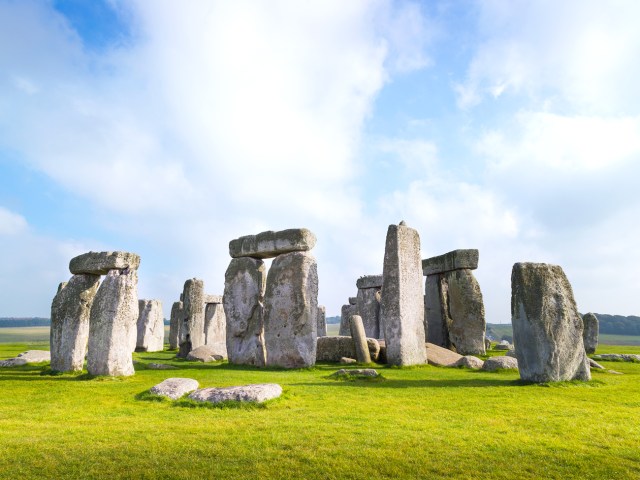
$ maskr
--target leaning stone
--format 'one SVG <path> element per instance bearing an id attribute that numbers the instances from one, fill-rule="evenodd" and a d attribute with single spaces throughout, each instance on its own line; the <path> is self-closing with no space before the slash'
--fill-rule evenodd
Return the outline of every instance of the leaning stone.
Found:
<path id="1" fill-rule="evenodd" d="M 198 361 L 206 363 L 220 361 L 226 358 L 220 352 L 208 345 L 203 345 L 193 350 L 187 355 L 186 360 L 191 361 Z"/>
<path id="2" fill-rule="evenodd" d="M 340 369 L 329 376 L 332 377 L 337 377 L 360 378 L 375 378 L 379 376 L 379 373 L 374 369 L 349 369 L 351 370 L 344 369 Z"/>
<path id="3" fill-rule="evenodd" d="M 380 290 L 377 288 L 358 288 L 356 309 L 362 320 L 366 336 L 372 338 L 380 338 L 384 335 L 380 330 L 380 309 L 379 294 Z"/>
<path id="4" fill-rule="evenodd" d="M 583 340 L 585 348 L 586 353 L 591 354 L 595 353 L 598 344 L 599 330 L 599 323 L 598 319 L 595 314 L 591 313 L 587 313 L 582 317 L 583 323 Z"/>
<path id="5" fill-rule="evenodd" d="M 89 333 L 90 313 L 93 302 L 99 286 L 100 277 L 98 275 L 78 274 L 73 276 L 58 292 L 52 301 L 51 312 L 50 343 L 51 353 L 51 369 L 59 372 L 82 371 L 86 354 Z"/>
<path id="6" fill-rule="evenodd" d="M 357 307 L 354 303 L 353 305 L 349 304 L 350 305 L 343 305 L 341 309 L 341 318 L 339 330 L 339 336 L 350 336 L 350 320 L 351 316 L 357 314 Z"/>
<path id="7" fill-rule="evenodd" d="M 367 340 L 363 324 L 362 319 L 359 315 L 353 315 L 350 320 L 351 328 L 351 335 L 354 345 L 357 360 L 361 363 L 371 363 L 371 359 L 367 343 Z"/>
<path id="8" fill-rule="evenodd" d="M 357 297 L 349 297 L 348 300 L 348 304 L 353 306 L 357 304 Z"/>
<path id="9" fill-rule="evenodd" d="M 205 315 L 204 292 L 204 282 L 198 278 L 187 279 L 184 285 L 183 296 L 183 306 L 184 310 L 183 317 L 183 323 L 180 329 L 181 334 L 180 343 L 179 357 L 185 358 L 190 351 L 205 344 Z"/>
<path id="10" fill-rule="evenodd" d="M 358 363 L 356 359 L 347 357 L 341 357 L 339 361 L 339 363 L 344 364 L 354 364 Z"/>
<path id="11" fill-rule="evenodd" d="M 225 315 L 227 323 L 226 330 L 226 340 L 229 362 L 233 364 L 265 366 L 263 311 L 262 303 L 264 294 L 266 276 L 264 261 L 247 257 L 243 258 L 232 259 L 225 273 L 225 285 L 223 298 Z"/>
<path id="12" fill-rule="evenodd" d="M 516 358 L 505 356 L 493 356 L 495 357 L 490 357 L 486 360 L 485 360 L 481 370 L 489 371 L 504 370 L 513 370 L 518 369 L 518 361 Z"/>
<path id="13" fill-rule="evenodd" d="M 328 336 L 326 337 L 318 337 L 317 342 L 316 362 L 339 362 L 341 357 L 356 358 L 354 342 L 351 336 Z M 374 361 L 379 360 L 380 345 L 379 341 L 371 338 L 367 338 L 367 345 L 370 357 Z"/>
<path id="14" fill-rule="evenodd" d="M 147 368 L 151 370 L 169 370 L 178 369 L 180 368 L 172 365 L 157 363 L 149 363 L 148 365 L 147 363 Z"/>
<path id="15" fill-rule="evenodd" d="M 137 270 L 140 263 L 140 256 L 134 253 L 118 251 L 114 252 L 89 252 L 72 258 L 69 265 L 69 268 L 72 274 L 82 274 L 103 275 L 107 274 L 110 270 Z"/>
<path id="16" fill-rule="evenodd" d="M 238 386 L 222 388 L 207 388 L 195 391 L 189 395 L 189 399 L 202 402 L 209 402 L 214 404 L 227 401 L 250 402 L 261 403 L 279 397 L 282 393 L 282 387 L 277 384 L 251 384 L 253 385 Z"/>
<path id="17" fill-rule="evenodd" d="M 480 359 L 474 356 L 467 355 L 458 360 L 454 365 L 456 367 L 464 367 L 472 369 L 482 369 L 484 362 Z"/>
<path id="18" fill-rule="evenodd" d="M 516 355 L 522 380 L 541 383 L 574 380 L 590 380 L 591 377 L 582 337 L 583 323 L 576 306 L 571 286 L 560 266 L 538 263 L 515 263 L 512 273 L 512 293 L 511 306 L 513 333 Z"/>
<path id="19" fill-rule="evenodd" d="M 318 308 L 317 323 L 317 337 L 327 336 L 326 312 L 325 306 L 320 306 L 319 304 Z"/>
<path id="20" fill-rule="evenodd" d="M 288 368 L 308 367 L 314 365 L 316 360 L 318 275 L 316 259 L 309 252 L 293 252 L 280 255 L 274 259 L 268 273 L 264 302 L 264 334 L 266 350 L 266 365 L 277 366 Z"/>
<path id="21" fill-rule="evenodd" d="M 203 299 L 205 304 L 220 304 L 224 301 L 222 295 L 203 294 Z"/>
<path id="22" fill-rule="evenodd" d="M 150 393 L 176 400 L 188 393 L 198 389 L 199 385 L 197 380 L 186 378 L 169 378 L 149 389 Z"/>
<path id="23" fill-rule="evenodd" d="M 426 277 L 425 286 L 424 304 L 425 312 L 425 325 L 426 341 L 433 344 L 446 348 L 450 347 L 446 318 L 444 314 L 443 302 L 441 288 L 441 275 L 431 275 Z"/>
<path id="24" fill-rule="evenodd" d="M 478 265 L 479 253 L 477 249 L 462 249 L 455 250 L 439 256 L 429 258 L 421 261 L 424 276 L 437 274 L 460 269 L 468 269 L 472 270 L 477 269 Z"/>
<path id="25" fill-rule="evenodd" d="M 139 307 L 139 314 L 137 324 L 137 334 L 136 351 L 143 352 L 153 352 L 162 351 L 164 347 L 164 320 L 162 308 L 162 304 L 160 300 L 146 300 L 142 299 L 138 301 Z"/>
<path id="26" fill-rule="evenodd" d="M 207 303 L 205 310 L 205 345 L 212 348 L 217 354 L 227 358 L 226 333 L 226 318 L 223 304 L 219 303 Z"/>
<path id="27" fill-rule="evenodd" d="M 137 334 L 136 324 L 138 316 L 138 296 L 137 287 L 138 279 L 136 270 L 111 270 L 103 280 L 97 292 L 91 309 L 87 364 L 87 371 L 92 375 L 126 376 L 135 374 L 132 361 L 132 352 L 135 346 Z"/>
<path id="28" fill-rule="evenodd" d="M 182 301 L 178 301 L 173 303 L 171 311 L 170 323 L 169 342 L 169 347 L 172 351 L 179 348 L 180 330 L 184 320 L 184 307 Z"/>
<path id="29" fill-rule="evenodd" d="M 428 363 L 432 365 L 441 366 L 446 366 L 450 367 L 455 365 L 463 356 L 459 354 L 450 350 L 431 343 L 426 343 Z"/>
<path id="30" fill-rule="evenodd" d="M 368 289 L 372 288 L 381 289 L 383 284 L 383 275 L 366 275 L 361 277 L 357 279 L 356 283 L 357 289 Z"/>
<path id="31" fill-rule="evenodd" d="M 420 258 L 420 239 L 417 231 L 403 224 L 389 226 L 386 239 L 383 269 L 383 287 L 382 291 L 380 317 L 385 329 L 387 364 L 403 366 L 428 363 L 425 345 L 424 316 L 424 308 L 422 288 L 422 274 Z"/>
<path id="32" fill-rule="evenodd" d="M 272 231 L 263 232 L 257 235 L 251 235 L 245 236 L 232 240 L 229 244 L 229 253 L 232 258 L 247 257 L 265 259 L 292 252 L 301 252 L 310 250 L 316 245 L 316 236 L 309 230 L 305 228 L 291 229 L 276 232 Z"/>
<path id="33" fill-rule="evenodd" d="M 606 368 L 604 367 L 594 360 L 590 358 L 588 358 L 589 365 L 591 369 L 600 369 L 604 370 Z"/>

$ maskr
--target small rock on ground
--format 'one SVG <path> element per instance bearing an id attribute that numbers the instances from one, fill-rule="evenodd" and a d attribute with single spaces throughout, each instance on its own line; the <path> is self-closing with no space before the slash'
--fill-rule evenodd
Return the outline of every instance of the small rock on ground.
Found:
<path id="1" fill-rule="evenodd" d="M 198 347 L 193 350 L 187 355 L 186 360 L 191 361 L 196 361 L 205 362 L 205 363 L 223 360 L 226 357 L 219 352 L 218 352 L 213 348 L 207 345 L 203 345 Z"/>
<path id="2" fill-rule="evenodd" d="M 277 384 L 251 384 L 251 385 L 227 387 L 221 388 L 207 388 L 198 390 L 190 394 L 189 398 L 196 401 L 214 403 L 214 404 L 226 401 L 251 402 L 261 403 L 265 401 L 279 397 L 282 393 L 282 387 Z"/>
<path id="3" fill-rule="evenodd" d="M 374 369 L 356 369 L 350 370 L 344 369 L 340 369 L 329 376 L 334 377 L 348 377 L 357 378 L 359 377 L 374 378 L 379 376 L 379 373 Z"/>
<path id="4" fill-rule="evenodd" d="M 493 371 L 503 369 L 518 370 L 518 364 L 517 359 L 513 357 L 503 356 L 498 356 L 496 357 L 489 357 L 484 363 L 482 370 L 489 371 Z"/>
<path id="5" fill-rule="evenodd" d="M 173 400 L 177 400 L 187 393 L 198 389 L 199 385 L 197 380 L 186 378 L 169 378 L 149 389 L 150 392 L 156 395 L 167 397 Z"/>
<path id="6" fill-rule="evenodd" d="M 352 358 L 345 357 L 341 357 L 339 363 L 344 364 L 354 364 L 358 361 Z"/>
<path id="7" fill-rule="evenodd" d="M 0 362 L 0 367 L 11 367 L 24 365 L 34 363 L 50 362 L 51 358 L 50 351 L 36 350 L 30 350 L 19 354 L 13 358 L 8 359 Z"/>
<path id="8" fill-rule="evenodd" d="M 474 356 L 464 356 L 457 361 L 454 365 L 456 367 L 464 367 L 474 369 L 480 369 L 484 366 L 484 361 Z"/>
<path id="9" fill-rule="evenodd" d="M 148 369 L 155 370 L 165 370 L 178 369 L 178 367 L 172 365 L 157 363 L 149 363 L 147 366 Z"/>

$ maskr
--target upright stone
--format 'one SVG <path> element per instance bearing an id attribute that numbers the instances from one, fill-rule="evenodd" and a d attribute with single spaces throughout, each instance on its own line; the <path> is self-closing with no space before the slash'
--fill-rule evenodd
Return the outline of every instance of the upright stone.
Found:
<path id="1" fill-rule="evenodd" d="M 382 286 L 382 275 L 371 275 L 361 277 L 357 280 L 356 284 L 358 291 L 356 299 L 357 313 L 362 319 L 367 336 L 374 338 L 381 338 L 385 335 L 380 331 L 380 310 L 379 293 Z"/>
<path id="2" fill-rule="evenodd" d="M 137 324 L 137 334 L 136 351 L 147 352 L 151 352 L 162 351 L 164 347 L 164 320 L 162 308 L 162 304 L 160 300 L 149 300 L 141 299 L 138 301 L 139 309 L 139 314 Z"/>
<path id="3" fill-rule="evenodd" d="M 91 308 L 99 286 L 100 277 L 97 275 L 85 274 L 72 275 L 70 281 L 61 283 L 52 303 L 51 312 L 50 344 L 51 356 L 51 369 L 58 372 L 77 371 L 82 371 L 87 348 Z"/>
<path id="4" fill-rule="evenodd" d="M 318 306 L 317 327 L 317 337 L 327 336 L 326 312 L 326 308 L 323 306 Z"/>
<path id="5" fill-rule="evenodd" d="M 587 354 L 594 354 L 596 350 L 598 345 L 599 333 L 599 323 L 598 319 L 596 315 L 592 313 L 587 313 L 582 317 L 583 321 L 583 339 L 585 350 Z"/>
<path id="6" fill-rule="evenodd" d="M 440 283 L 441 285 L 440 276 L 436 274 L 427 276 L 425 283 L 425 294 L 424 298 L 425 308 L 425 323 L 426 341 L 433 344 L 446 348 L 450 348 L 449 336 L 448 329 L 444 313 Z"/>
<path id="7" fill-rule="evenodd" d="M 181 329 L 180 349 L 179 356 L 185 358 L 190 351 L 205 344 L 204 285 L 203 281 L 197 278 L 187 279 L 184 285 L 183 296 L 184 314 Z"/>
<path id="8" fill-rule="evenodd" d="M 226 319 L 223 304 L 219 302 L 214 303 L 207 303 L 205 310 L 205 344 L 212 349 L 215 354 L 220 355 L 227 358 L 226 333 Z"/>
<path id="9" fill-rule="evenodd" d="M 357 315 L 353 315 L 350 320 L 351 334 L 352 340 L 354 344 L 357 361 L 361 363 L 371 363 L 371 359 L 367 342 L 367 338 L 363 322 L 361 316 Z"/>
<path id="10" fill-rule="evenodd" d="M 522 381 L 545 382 L 576 380 L 590 380 L 590 370 L 582 339 L 583 323 L 576 306 L 571 286 L 561 267 L 540 263 L 515 263 L 512 273 L 512 287 L 511 310 L 515 352 Z"/>
<path id="11" fill-rule="evenodd" d="M 317 333 L 317 306 L 318 285 L 317 266 L 315 258 L 309 252 L 294 252 L 280 255 L 274 259 L 268 273 L 266 291 L 264 301 L 264 319 L 267 365 L 289 368 L 309 367 L 315 364 Z"/>
<path id="12" fill-rule="evenodd" d="M 350 320 L 351 316 L 357 314 L 357 306 L 353 304 L 343 305 L 341 309 L 341 320 L 339 330 L 339 336 L 350 336 Z"/>
<path id="13" fill-rule="evenodd" d="M 93 375 L 126 376 L 135 374 L 132 359 L 132 346 L 135 346 L 137 334 L 136 326 L 138 315 L 137 271 L 128 269 L 115 269 L 109 271 L 103 280 L 97 292 L 91 309 L 87 364 L 87 371 Z"/>
<path id="14" fill-rule="evenodd" d="M 422 288 L 422 272 L 420 254 L 420 239 L 417 231 L 400 222 L 400 225 L 390 225 L 387 233 L 383 269 L 383 284 L 380 316 L 385 328 L 387 364 L 407 366 L 405 365 L 425 364 L 427 360 L 424 325 L 424 304 Z"/>
<path id="15" fill-rule="evenodd" d="M 179 301 L 173 303 L 171 311 L 170 323 L 169 340 L 169 348 L 172 350 L 178 349 L 180 344 L 180 329 L 183 322 L 184 311 L 183 302 Z"/>
<path id="16" fill-rule="evenodd" d="M 238 364 L 264 366 L 265 360 L 263 314 L 263 300 L 266 276 L 264 261 L 257 259 L 245 257 L 232 259 L 225 273 L 225 286 L 223 300 L 226 319 L 226 341 L 229 363 Z"/>

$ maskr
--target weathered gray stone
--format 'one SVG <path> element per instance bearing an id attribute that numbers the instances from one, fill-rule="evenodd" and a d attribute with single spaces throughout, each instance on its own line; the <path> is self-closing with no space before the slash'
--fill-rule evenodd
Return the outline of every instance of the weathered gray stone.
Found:
<path id="1" fill-rule="evenodd" d="M 318 278 L 316 260 L 309 252 L 293 252 L 280 255 L 274 259 L 268 273 L 264 302 L 264 333 L 267 365 L 289 368 L 309 367 L 315 364 L 316 358 Z"/>
<path id="2" fill-rule="evenodd" d="M 582 317 L 583 323 L 583 341 L 586 353 L 591 354 L 595 353 L 598 344 L 599 332 L 599 323 L 598 319 L 595 314 L 591 313 L 587 313 Z"/>
<path id="3" fill-rule="evenodd" d="M 188 393 L 198 389 L 199 385 L 197 380 L 186 378 L 168 378 L 150 389 L 150 393 L 157 395 L 166 397 L 171 399 L 176 400 Z"/>
<path id="4" fill-rule="evenodd" d="M 640 354 L 599 354 L 592 357 L 597 360 L 606 361 L 634 362 L 640 362 Z"/>
<path id="5" fill-rule="evenodd" d="M 482 294 L 478 283 L 470 270 L 460 269 L 445 273 L 442 278 L 443 294 L 448 311 L 446 318 L 450 344 L 457 352 L 463 355 L 485 354 L 484 340 L 486 323 Z"/>
<path id="6" fill-rule="evenodd" d="M 389 225 L 386 241 L 383 269 L 383 287 L 382 291 L 380 317 L 385 327 L 385 332 L 387 363 L 393 365 L 406 365 L 423 364 L 427 362 L 424 325 L 424 309 L 422 287 L 422 274 L 420 258 L 420 239 L 417 231 L 405 225 Z"/>
<path id="7" fill-rule="evenodd" d="M 356 283 L 357 289 L 365 289 L 374 288 L 380 290 L 383 284 L 383 275 L 366 275 L 361 277 L 357 279 Z"/>
<path id="8" fill-rule="evenodd" d="M 350 320 L 351 335 L 354 345 L 357 360 L 361 363 L 371 363 L 371 359 L 367 343 L 367 340 L 362 319 L 359 315 L 353 315 Z"/>
<path id="9" fill-rule="evenodd" d="M 134 371 L 132 360 L 132 352 L 135 346 L 137 334 L 138 302 L 137 284 L 138 279 L 136 270 L 123 270 L 115 269 L 108 272 L 97 291 L 90 313 L 90 321 L 87 364 L 87 371 L 93 375 L 124 376 L 133 375 Z"/>
<path id="10" fill-rule="evenodd" d="M 461 269 L 477 269 L 479 256 L 478 249 L 461 249 L 452 251 L 442 255 L 422 260 L 423 274 L 427 276 L 451 271 Z"/>
<path id="11" fill-rule="evenodd" d="M 23 352 L 17 355 L 16 357 L 1 361 L 0 362 L 0 367 L 12 367 L 25 365 L 29 364 L 49 362 L 51 361 L 51 355 L 49 351 L 39 350 L 28 350 L 30 351 Z"/>
<path id="12" fill-rule="evenodd" d="M 505 356 L 493 356 L 484 361 L 482 368 L 482 370 L 488 371 L 505 370 L 513 370 L 518 369 L 518 361 L 516 358 Z"/>
<path id="13" fill-rule="evenodd" d="M 510 350 L 514 348 L 509 342 L 503 340 L 499 343 L 498 343 L 494 346 L 494 350 L 503 351 L 505 351 Z"/>
<path id="14" fill-rule="evenodd" d="M 208 345 L 203 345 L 193 350 L 187 355 L 186 360 L 191 361 L 198 361 L 206 363 L 224 360 L 225 355 L 220 354 L 218 350 Z"/>
<path id="15" fill-rule="evenodd" d="M 357 297 L 349 297 L 348 300 L 348 304 L 353 306 L 357 304 Z"/>
<path id="16" fill-rule="evenodd" d="M 571 286 L 560 266 L 538 263 L 515 263 L 512 273 L 512 291 L 511 306 L 513 333 L 516 355 L 522 380 L 534 382 L 548 382 L 572 380 L 591 380 L 590 372 L 582 338 L 583 328 L 582 319 L 578 313 Z"/>
<path id="17" fill-rule="evenodd" d="M 348 357 L 341 357 L 339 361 L 340 364 L 354 364 L 358 363 L 356 359 Z"/>
<path id="18" fill-rule="evenodd" d="M 263 300 L 266 276 L 264 262 L 260 260 L 245 257 L 231 260 L 225 274 L 225 286 L 223 299 L 227 325 L 226 337 L 228 358 L 230 363 L 237 364 L 264 366 L 265 362 L 263 313 Z"/>
<path id="19" fill-rule="evenodd" d="M 339 362 L 341 357 L 355 358 L 356 354 L 353 340 L 351 336 L 329 336 L 325 337 L 318 337 L 317 342 L 316 362 Z M 370 358 L 374 361 L 378 361 L 380 349 L 380 344 L 377 339 L 367 338 L 367 344 Z"/>
<path id="20" fill-rule="evenodd" d="M 379 288 L 359 288 L 358 290 L 356 307 L 358 314 L 362 319 L 366 335 L 371 338 L 380 338 L 384 336 L 384 333 L 380 331 L 380 292 Z"/>
<path id="21" fill-rule="evenodd" d="M 72 276 L 69 282 L 64 282 L 52 302 L 51 311 L 50 345 L 51 353 L 51 369 L 58 372 L 82 371 L 87 349 L 89 330 L 90 311 L 99 286 L 99 275 L 79 274 Z"/>
<path id="22" fill-rule="evenodd" d="M 203 298 L 205 304 L 221 304 L 223 303 L 223 299 L 222 295 L 205 294 L 204 293 Z"/>
<path id="23" fill-rule="evenodd" d="M 354 303 L 353 305 L 349 304 L 350 305 L 343 305 L 341 309 L 341 318 L 339 330 L 339 336 L 350 336 L 350 320 L 351 316 L 357 314 L 357 307 Z"/>
<path id="24" fill-rule="evenodd" d="M 485 337 L 484 341 L 485 345 L 485 351 L 490 350 L 491 348 L 491 341 L 487 338 Z"/>
<path id="25" fill-rule="evenodd" d="M 480 369 L 484 366 L 484 361 L 474 356 L 467 355 L 469 356 L 464 356 L 453 365 L 459 367 L 464 367 L 472 369 Z"/>
<path id="26" fill-rule="evenodd" d="M 325 306 L 320 306 L 319 304 L 318 308 L 317 325 L 317 336 L 319 337 L 323 336 L 327 336 L 326 312 Z"/>
<path id="27" fill-rule="evenodd" d="M 205 344 L 205 314 L 204 291 L 204 282 L 198 278 L 187 279 L 184 285 L 183 296 L 183 322 L 180 328 L 180 348 L 178 356 L 184 358 L 194 349 Z"/>
<path id="28" fill-rule="evenodd" d="M 511 347 L 505 354 L 506 356 L 510 356 L 511 357 L 516 358 L 515 348 L 513 347 Z"/>
<path id="29" fill-rule="evenodd" d="M 232 258 L 247 257 L 265 259 L 292 252 L 299 252 L 311 250 L 316 245 L 316 237 L 311 231 L 305 228 L 291 229 L 276 232 L 272 231 L 263 232 L 257 235 L 251 235 L 240 237 L 229 242 L 229 253 Z"/>
<path id="30" fill-rule="evenodd" d="M 450 367 L 455 365 L 462 357 L 461 355 L 448 349 L 442 347 L 431 343 L 426 343 L 428 363 L 432 365 L 441 366 L 446 366 Z"/>
<path id="31" fill-rule="evenodd" d="M 591 369 L 599 369 L 604 370 L 605 368 L 600 364 L 594 360 L 590 358 L 588 358 L 589 365 Z"/>
<path id="32" fill-rule="evenodd" d="M 59 292 L 69 283 L 67 282 L 60 282 L 58 286 L 57 293 L 61 293 Z"/>
<path id="33" fill-rule="evenodd" d="M 149 300 L 141 299 L 138 301 L 139 309 L 139 314 L 137 322 L 137 334 L 136 351 L 147 352 L 151 352 L 162 351 L 164 347 L 164 318 L 162 308 L 162 304 L 160 300 Z"/>
<path id="34" fill-rule="evenodd" d="M 105 275 L 111 270 L 123 270 L 127 269 L 134 270 L 138 269 L 140 262 L 140 256 L 134 253 L 118 251 L 114 252 L 89 252 L 72 258 L 69 265 L 69 268 L 72 274 L 82 274 Z"/>
<path id="35" fill-rule="evenodd" d="M 180 330 L 184 321 L 184 307 L 182 301 L 178 301 L 173 303 L 171 311 L 170 323 L 169 342 L 169 348 L 173 350 L 179 348 Z"/>
<path id="36" fill-rule="evenodd" d="M 330 375 L 330 377 L 347 378 L 375 378 L 379 376 L 379 373 L 374 369 L 341 369 Z"/>
<path id="37" fill-rule="evenodd" d="M 149 363 L 148 365 L 147 363 L 147 368 L 151 370 L 171 370 L 178 369 L 178 367 L 171 365 L 167 364 L 155 363 Z"/>
<path id="38" fill-rule="evenodd" d="M 450 344 L 446 320 L 444 315 L 444 311 L 440 284 L 441 280 L 439 275 L 431 275 L 426 277 L 425 286 L 424 304 L 425 312 L 425 325 L 426 341 L 444 348 L 449 348 Z"/>
<path id="39" fill-rule="evenodd" d="M 224 307 L 222 303 L 207 303 L 205 311 L 205 342 L 206 346 L 211 347 L 215 352 L 217 354 L 227 358 L 226 333 L 226 317 L 224 311 Z"/>
<path id="40" fill-rule="evenodd" d="M 253 384 L 251 385 L 239 386 L 220 388 L 207 388 L 195 391 L 189 395 L 189 399 L 202 402 L 218 403 L 226 401 L 249 402 L 261 403 L 279 397 L 282 393 L 282 389 L 280 385 L 276 384 Z"/>

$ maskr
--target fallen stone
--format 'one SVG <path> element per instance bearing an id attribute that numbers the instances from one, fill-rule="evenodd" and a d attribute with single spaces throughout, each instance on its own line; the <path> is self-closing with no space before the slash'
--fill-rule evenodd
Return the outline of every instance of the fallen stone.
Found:
<path id="1" fill-rule="evenodd" d="M 232 259 L 225 273 L 225 285 L 223 299 L 224 309 L 227 323 L 226 330 L 226 340 L 229 362 L 233 364 L 246 365 L 265 366 L 263 311 L 263 300 L 266 278 L 265 264 L 262 260 L 245 257 L 243 258 Z"/>
<path id="2" fill-rule="evenodd" d="M 186 378 L 168 378 L 150 389 L 150 393 L 176 400 L 188 393 L 198 389 L 199 385 L 197 380 Z"/>
<path id="3" fill-rule="evenodd" d="M 427 354 L 425 346 L 424 313 L 424 304 L 422 288 L 422 273 L 420 255 L 420 239 L 417 231 L 402 223 L 389 226 L 386 239 L 383 269 L 383 287 L 381 297 L 380 318 L 385 330 L 387 364 L 403 366 L 427 363 Z"/>
<path id="4" fill-rule="evenodd" d="M 183 323 L 180 329 L 181 334 L 179 356 L 185 358 L 188 353 L 194 349 L 205 344 L 205 314 L 204 291 L 204 282 L 198 278 L 187 279 L 184 285 L 183 294 Z"/>
<path id="5" fill-rule="evenodd" d="M 148 365 L 147 363 L 147 368 L 153 370 L 169 370 L 178 369 L 180 368 L 172 365 L 157 363 L 149 363 Z"/>
<path id="6" fill-rule="evenodd" d="M 359 277 L 356 281 L 356 285 L 358 289 L 370 289 L 374 288 L 377 289 L 381 289 L 383 284 L 383 275 L 368 275 Z"/>
<path id="7" fill-rule="evenodd" d="M 51 369 L 58 372 L 77 371 L 82 371 L 87 350 L 87 345 L 89 333 L 90 313 L 93 302 L 98 290 L 100 277 L 98 275 L 78 274 L 72 276 L 58 291 L 52 302 L 51 311 L 50 345 L 51 351 Z"/>
<path id="8" fill-rule="evenodd" d="M 173 303 L 171 311 L 170 323 L 169 342 L 169 347 L 172 351 L 179 348 L 180 333 L 180 329 L 184 321 L 184 307 L 182 301 L 178 301 Z"/>
<path id="9" fill-rule="evenodd" d="M 522 380 L 539 383 L 574 380 L 589 381 L 591 377 L 582 337 L 583 323 L 578 312 L 571 287 L 561 267 L 553 265 L 537 263 L 515 263 L 512 273 L 512 295 L 511 304 L 513 335 L 516 355 Z"/>
<path id="10" fill-rule="evenodd" d="M 226 331 L 226 324 L 227 324 L 223 303 L 207 303 L 205 310 L 205 345 L 213 349 L 217 354 L 227 358 Z"/>
<path id="11" fill-rule="evenodd" d="M 593 356 L 593 359 L 604 361 L 634 362 L 640 362 L 640 354 L 599 354 Z"/>
<path id="12" fill-rule="evenodd" d="M 19 354 L 15 357 L 0 362 L 0 367 L 9 367 L 20 366 L 30 364 L 49 362 L 51 361 L 51 356 L 49 351 L 39 350 L 30 350 Z"/>
<path id="13" fill-rule="evenodd" d="M 318 308 L 317 323 L 317 337 L 327 336 L 326 312 L 325 306 L 320 306 L 319 304 Z"/>
<path id="14" fill-rule="evenodd" d="M 604 370 L 606 368 L 604 367 L 594 360 L 590 358 L 588 358 L 589 365 L 591 369 L 600 369 Z"/>
<path id="15" fill-rule="evenodd" d="M 317 341 L 316 362 L 339 362 L 342 357 L 352 358 L 356 357 L 354 342 L 351 336 L 329 336 L 325 337 L 318 337 Z M 371 338 L 367 338 L 367 345 L 370 357 L 374 361 L 379 360 L 380 345 L 379 341 Z"/>
<path id="16" fill-rule="evenodd" d="M 453 367 L 463 356 L 453 351 L 431 343 L 426 343 L 427 355 L 428 363 L 432 365 Z"/>
<path id="17" fill-rule="evenodd" d="M 599 332 L 599 323 L 598 319 L 595 314 L 591 313 L 587 313 L 582 317 L 583 323 L 583 341 L 586 353 L 591 354 L 595 353 L 598 344 Z"/>
<path id="18" fill-rule="evenodd" d="M 249 257 L 263 259 L 276 257 L 279 255 L 294 252 L 302 252 L 310 250 L 316 245 L 316 236 L 309 230 L 305 228 L 291 229 L 276 232 L 272 231 L 263 232 L 257 235 L 251 235 L 240 237 L 229 242 L 229 253 L 232 258 Z"/>
<path id="19" fill-rule="evenodd" d="M 481 370 L 489 371 L 504 370 L 518 370 L 518 361 L 516 358 L 504 356 L 493 356 L 495 357 L 490 357 L 485 360 Z"/>
<path id="20" fill-rule="evenodd" d="M 309 252 L 293 252 L 280 255 L 274 259 L 268 272 L 264 303 L 264 335 L 266 351 L 266 365 L 288 368 L 308 367 L 314 365 L 316 360 L 317 328 L 317 311 L 318 281 L 316 259 Z"/>
<path id="21" fill-rule="evenodd" d="M 363 324 L 362 319 L 359 315 L 353 315 L 350 320 L 351 328 L 351 337 L 353 341 L 357 360 L 361 363 L 371 363 L 371 359 L 367 343 L 367 340 Z"/>
<path id="22" fill-rule="evenodd" d="M 474 356 L 467 355 L 459 359 L 454 365 L 456 367 L 464 367 L 472 369 L 482 369 L 483 365 L 484 365 L 484 361 Z"/>
<path id="23" fill-rule="evenodd" d="M 137 270 L 140 263 L 140 256 L 134 253 L 117 251 L 115 252 L 89 252 L 72 258 L 69 265 L 69 268 L 72 274 L 82 274 L 105 275 L 111 270 Z"/>
<path id="24" fill-rule="evenodd" d="M 358 363 L 356 359 L 347 357 L 341 357 L 339 361 L 339 363 L 344 364 L 354 364 Z"/>
<path id="25" fill-rule="evenodd" d="M 187 361 L 198 361 L 206 363 L 220 361 L 226 358 L 220 352 L 208 345 L 203 345 L 198 347 L 190 352 L 189 353 L 186 358 Z"/>
<path id="26" fill-rule="evenodd" d="M 379 373 L 374 369 L 340 369 L 329 376 L 332 377 L 337 377 L 360 378 L 375 378 L 379 376 Z"/>
<path id="27" fill-rule="evenodd" d="M 137 322 L 137 338 L 135 350 L 141 352 L 153 352 L 162 351 L 164 347 L 164 318 L 162 308 L 162 304 L 160 300 L 149 300 L 141 299 L 138 301 L 139 309 L 139 314 Z"/>
<path id="28" fill-rule="evenodd" d="M 354 304 L 350 304 L 348 305 L 343 305 L 341 309 L 341 318 L 339 330 L 339 336 L 350 336 L 350 320 L 351 316 L 357 314 L 357 306 Z"/>
<path id="29" fill-rule="evenodd" d="M 442 255 L 422 260 L 422 269 L 425 276 L 448 272 L 460 269 L 468 269 L 472 270 L 477 269 L 479 256 L 478 249 L 458 249 Z"/>
<path id="30" fill-rule="evenodd" d="M 132 353 L 135 347 L 137 332 L 136 326 L 138 315 L 138 294 L 137 287 L 138 279 L 136 270 L 119 270 L 115 269 L 108 272 L 97 291 L 90 313 L 90 323 L 87 362 L 87 371 L 92 375 L 126 376 L 135 374 L 132 361 Z"/>
<path id="31" fill-rule="evenodd" d="M 222 295 L 203 294 L 203 299 L 205 304 L 220 304 L 224 301 Z"/>
<path id="32" fill-rule="evenodd" d="M 209 402 L 214 404 L 226 401 L 249 402 L 261 403 L 281 396 L 282 392 L 282 387 L 277 384 L 251 384 L 253 385 L 238 386 L 219 388 L 208 388 L 197 390 L 189 395 L 189 399 L 202 402 Z"/>

